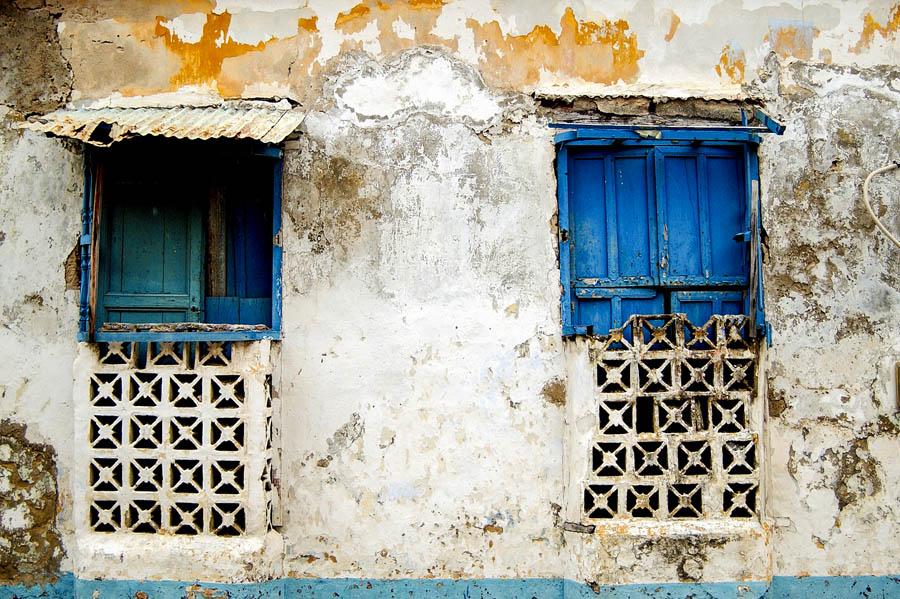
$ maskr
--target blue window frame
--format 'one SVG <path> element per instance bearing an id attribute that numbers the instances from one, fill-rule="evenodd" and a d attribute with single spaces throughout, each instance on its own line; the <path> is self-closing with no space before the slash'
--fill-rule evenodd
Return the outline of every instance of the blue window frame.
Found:
<path id="1" fill-rule="evenodd" d="M 107 149 L 86 151 L 85 186 L 81 244 L 81 283 L 79 339 L 86 341 L 157 341 L 278 339 L 281 334 L 281 151 L 276 147 L 244 141 L 181 141 L 148 139 L 122 142 Z"/>
<path id="2" fill-rule="evenodd" d="M 757 148 L 760 139 L 750 128 L 637 130 L 633 128 L 575 127 L 556 136 L 561 281 L 563 286 L 562 311 L 563 334 L 606 334 L 611 328 L 620 327 L 632 314 L 687 313 L 691 320 L 702 324 L 713 314 L 749 314 L 758 331 L 766 332 L 762 294 L 758 171 Z"/>

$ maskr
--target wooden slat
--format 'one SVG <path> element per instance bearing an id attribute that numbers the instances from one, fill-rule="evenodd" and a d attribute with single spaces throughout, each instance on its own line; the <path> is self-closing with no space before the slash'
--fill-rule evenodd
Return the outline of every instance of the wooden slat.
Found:
<path id="1" fill-rule="evenodd" d="M 224 203 L 224 193 L 222 187 L 214 184 L 210 186 L 209 195 L 209 209 L 207 223 L 207 276 L 206 287 L 208 296 L 219 297 L 227 295 L 226 258 L 226 213 Z"/>
<path id="2" fill-rule="evenodd" d="M 93 217 L 91 227 L 90 285 L 89 306 L 89 331 L 94 332 L 97 316 L 98 273 L 100 257 L 100 233 L 102 206 L 102 192 L 104 177 L 103 163 L 98 163 L 93 179 Z"/>

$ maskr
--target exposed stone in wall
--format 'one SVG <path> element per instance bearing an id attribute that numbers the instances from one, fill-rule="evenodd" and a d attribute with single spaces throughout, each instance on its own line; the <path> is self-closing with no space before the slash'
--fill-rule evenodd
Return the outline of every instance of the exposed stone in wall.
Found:
<path id="1" fill-rule="evenodd" d="M 41 1 L 25 1 L 7 0 L 0 3 L 0 104 L 5 104 L 25 113 L 49 111 L 65 103 L 71 91 L 73 82 L 71 69 L 63 56 L 56 29 L 60 11 L 58 7 L 48 7 Z"/>
<path id="2" fill-rule="evenodd" d="M 62 555 L 61 540 L 55 525 L 57 510 L 56 454 L 51 446 L 29 442 L 25 436 L 25 426 L 3 419 L 0 423 L 0 584 L 17 584 L 30 585 L 54 579 L 58 572 Z"/>
<path id="3" fill-rule="evenodd" d="M 554 378 L 546 383 L 542 389 L 541 393 L 545 400 L 553 405 L 564 406 L 566 402 L 566 388 L 565 381 L 560 378 Z"/>
<path id="4" fill-rule="evenodd" d="M 759 107 L 759 100 L 713 100 L 701 98 L 656 98 L 648 96 L 602 97 L 587 95 L 560 96 L 539 94 L 537 98 L 539 113 L 550 121 L 625 124 L 633 125 L 697 126 L 709 125 L 724 126 L 735 125 L 741 122 L 741 110 L 749 121 L 753 121 L 755 109 Z"/>
<path id="5" fill-rule="evenodd" d="M 67 256 L 64 265 L 64 270 L 65 286 L 66 290 L 76 290 L 80 289 L 80 246 L 77 242 Z"/>

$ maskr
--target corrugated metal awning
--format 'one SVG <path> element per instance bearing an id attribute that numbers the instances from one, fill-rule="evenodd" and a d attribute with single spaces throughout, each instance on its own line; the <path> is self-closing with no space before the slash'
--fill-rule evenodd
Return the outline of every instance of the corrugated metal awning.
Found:
<path id="1" fill-rule="evenodd" d="M 19 127 L 56 136 L 76 139 L 98 146 L 106 146 L 126 138 L 137 136 L 160 136 L 184 139 L 245 138 L 268 143 L 280 143 L 301 124 L 306 112 L 280 103 L 267 106 L 256 103 L 248 106 L 239 104 L 196 107 L 154 107 L 132 108 L 66 109 L 56 111 L 21 122 Z"/>

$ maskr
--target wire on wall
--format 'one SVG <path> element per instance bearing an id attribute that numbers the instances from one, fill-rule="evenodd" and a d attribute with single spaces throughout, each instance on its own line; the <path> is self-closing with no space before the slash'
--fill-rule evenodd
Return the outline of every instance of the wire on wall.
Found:
<path id="1" fill-rule="evenodd" d="M 877 169 L 871 172 L 865 179 L 863 187 L 863 200 L 868 211 L 877 226 L 888 238 L 894 245 L 900 248 L 900 240 L 890 232 L 876 215 L 873 210 L 869 199 L 868 188 L 871 179 L 878 174 L 885 173 L 895 169 L 900 168 L 900 162 L 895 162 Z"/>

